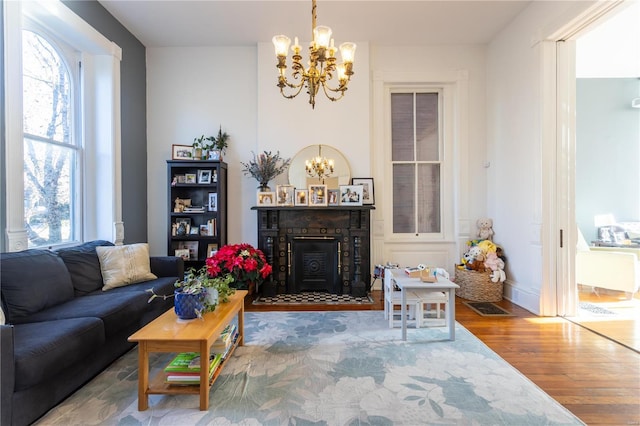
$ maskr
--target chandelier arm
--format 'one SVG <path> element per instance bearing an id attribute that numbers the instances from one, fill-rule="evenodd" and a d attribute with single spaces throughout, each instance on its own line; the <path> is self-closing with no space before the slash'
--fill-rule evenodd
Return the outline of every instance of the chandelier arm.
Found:
<path id="1" fill-rule="evenodd" d="M 326 85 L 323 85 L 323 90 L 327 98 L 332 101 L 337 101 L 343 98 L 347 89 L 345 87 L 343 90 L 333 89 L 326 87 Z M 336 97 L 329 94 L 328 90 L 337 93 L 341 93 L 341 95 Z"/>
<path id="2" fill-rule="evenodd" d="M 298 88 L 297 89 L 293 94 L 289 95 L 285 94 L 284 89 L 284 87 L 280 87 L 280 91 L 283 97 L 287 99 L 292 99 L 298 95 L 301 91 L 304 86 L 303 81 L 301 84 L 297 85 L 291 85 L 287 82 L 287 86 L 294 89 Z"/>

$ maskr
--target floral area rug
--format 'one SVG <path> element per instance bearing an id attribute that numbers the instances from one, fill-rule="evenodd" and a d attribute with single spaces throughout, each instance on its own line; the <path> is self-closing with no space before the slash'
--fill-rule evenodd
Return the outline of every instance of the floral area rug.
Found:
<path id="1" fill-rule="evenodd" d="M 399 328 L 389 329 L 381 311 L 333 311 L 329 312 L 253 312 L 245 314 L 245 346 L 238 348 L 211 389 L 209 411 L 199 411 L 197 395 L 150 396 L 150 408 L 142 412 L 137 411 L 137 351 L 131 351 L 36 423 L 40 425 L 307 425 L 415 425 L 438 424 L 475 425 L 579 425 L 584 424 L 460 325 L 456 325 L 456 341 L 447 341 L 446 327 L 408 329 L 408 341 L 402 341 Z M 154 371 L 162 368 L 171 355 L 164 354 L 153 357 Z"/>

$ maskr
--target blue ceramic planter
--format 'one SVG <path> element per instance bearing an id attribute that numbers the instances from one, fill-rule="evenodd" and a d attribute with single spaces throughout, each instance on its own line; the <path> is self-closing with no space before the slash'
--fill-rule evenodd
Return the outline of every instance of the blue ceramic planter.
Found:
<path id="1" fill-rule="evenodd" d="M 197 311 L 203 312 L 204 307 L 203 303 L 204 301 L 204 293 L 190 294 L 192 293 L 184 293 L 180 290 L 175 290 L 174 307 L 176 315 L 181 319 L 193 319 L 198 317 Z"/>

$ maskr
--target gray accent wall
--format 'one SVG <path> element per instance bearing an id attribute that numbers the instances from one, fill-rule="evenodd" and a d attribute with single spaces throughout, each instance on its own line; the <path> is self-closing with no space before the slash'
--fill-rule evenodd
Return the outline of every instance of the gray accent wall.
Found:
<path id="1" fill-rule="evenodd" d="M 122 49 L 121 74 L 121 85 L 122 191 L 122 213 L 125 231 L 125 243 L 147 242 L 147 165 L 146 110 L 146 47 L 135 37 L 100 4 L 94 1 L 64 1 L 62 2 L 108 39 L 114 42 Z M 165 180 L 165 175 L 150 178 Z"/>
<path id="2" fill-rule="evenodd" d="M 6 177 L 5 158 L 6 136 L 6 128 L 4 108 L 5 102 L 5 93 L 4 84 L 0 84 L 0 105 L 2 105 L 2 112 L 0 115 L 0 229 L 3 230 L 3 235 L 6 228 Z M 4 0 L 0 0 L 0 81 L 5 82 L 4 63 Z M 6 238 L 4 234 L 0 239 L 0 252 L 6 252 Z"/>
<path id="3" fill-rule="evenodd" d="M 597 233 L 594 224 L 594 215 L 612 213 L 617 221 L 640 221 L 640 109 L 630 107 L 632 99 L 640 96 L 640 78 L 584 78 L 576 80 L 576 221 L 585 238 L 589 242 L 597 238 Z"/>

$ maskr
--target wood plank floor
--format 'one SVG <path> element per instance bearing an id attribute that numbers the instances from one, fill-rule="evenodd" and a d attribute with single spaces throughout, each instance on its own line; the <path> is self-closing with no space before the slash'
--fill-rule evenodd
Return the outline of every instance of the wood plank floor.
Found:
<path id="1" fill-rule="evenodd" d="M 471 310 L 457 297 L 456 304 L 456 320 L 503 358 L 588 425 L 640 425 L 640 354 L 563 318 L 541 318 L 505 300 L 497 304 L 514 313 L 514 317 L 482 317 Z M 375 303 L 371 305 L 333 305 L 276 307 L 265 305 L 253 305 L 249 297 L 245 306 L 246 311 L 301 310 L 383 310 L 380 291 L 373 291 Z"/>

